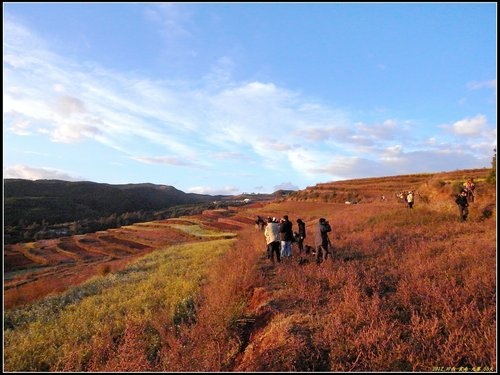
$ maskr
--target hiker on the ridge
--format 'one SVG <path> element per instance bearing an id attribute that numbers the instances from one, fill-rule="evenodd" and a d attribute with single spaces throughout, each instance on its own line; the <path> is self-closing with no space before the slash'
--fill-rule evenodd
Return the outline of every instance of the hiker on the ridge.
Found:
<path id="1" fill-rule="evenodd" d="M 276 256 L 276 260 L 279 262 L 281 261 L 280 252 L 280 245 L 279 226 L 277 222 L 269 217 L 268 216 L 267 223 L 264 233 L 266 238 L 267 250 L 268 257 L 274 264 L 274 255 Z"/>
<path id="2" fill-rule="evenodd" d="M 315 232 L 316 259 L 316 263 L 319 264 L 323 261 L 326 260 L 329 252 L 330 242 L 328 234 L 332 230 L 330 225 L 326 219 L 320 218 L 316 225 Z M 333 260 L 332 254 L 330 254 L 332 257 Z"/>
<path id="3" fill-rule="evenodd" d="M 297 241 L 299 252 L 299 254 L 302 254 L 304 247 L 303 243 L 305 238 L 306 238 L 306 234 L 305 223 L 304 223 L 301 218 L 297 219 L 298 226 Z"/>
<path id="4" fill-rule="evenodd" d="M 279 229 L 281 244 L 281 257 L 284 258 L 286 257 L 290 259 L 292 255 L 292 251 L 291 247 L 293 239 L 293 232 L 292 228 L 293 226 L 292 222 L 288 220 L 288 215 L 284 215 L 282 219 L 280 220 Z"/>
<path id="5" fill-rule="evenodd" d="M 456 196 L 455 203 L 458 205 L 460 217 L 462 221 L 466 221 L 467 220 L 468 212 L 468 205 L 467 192 L 464 188 L 463 190 L 461 190 L 460 194 Z"/>

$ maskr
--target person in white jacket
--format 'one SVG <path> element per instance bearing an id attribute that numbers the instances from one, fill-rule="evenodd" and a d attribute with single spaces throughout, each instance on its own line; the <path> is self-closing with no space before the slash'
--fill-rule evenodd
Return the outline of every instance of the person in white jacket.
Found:
<path id="1" fill-rule="evenodd" d="M 414 195 L 413 191 L 409 191 L 406 197 L 407 203 L 409 208 L 412 209 L 414 204 Z"/>
<path id="2" fill-rule="evenodd" d="M 278 262 L 281 262 L 280 251 L 280 244 L 279 225 L 276 219 L 267 218 L 268 223 L 265 228 L 264 234 L 266 239 L 268 258 L 274 263 L 275 262 L 274 257 L 274 253 Z"/>

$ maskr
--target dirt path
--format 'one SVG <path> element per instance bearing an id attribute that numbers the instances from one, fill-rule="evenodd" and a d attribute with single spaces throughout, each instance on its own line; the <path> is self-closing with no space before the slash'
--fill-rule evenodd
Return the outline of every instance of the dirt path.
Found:
<path id="1" fill-rule="evenodd" d="M 294 292 L 296 283 L 305 283 L 309 269 L 314 272 L 318 267 L 314 262 L 313 256 L 304 256 L 305 262 L 299 262 L 300 258 L 297 254 L 297 249 L 294 244 L 292 253 L 295 254 L 292 258 L 273 263 L 267 258 L 267 254 L 263 250 L 258 259 L 258 269 L 263 284 L 255 287 L 249 300 L 245 316 L 239 320 L 241 345 L 239 354 L 235 359 L 230 370 L 239 372 L 256 371 L 328 371 L 327 354 L 315 347 L 314 336 L 318 329 L 318 325 L 310 313 L 311 309 L 309 302 L 302 299 L 301 295 Z"/>

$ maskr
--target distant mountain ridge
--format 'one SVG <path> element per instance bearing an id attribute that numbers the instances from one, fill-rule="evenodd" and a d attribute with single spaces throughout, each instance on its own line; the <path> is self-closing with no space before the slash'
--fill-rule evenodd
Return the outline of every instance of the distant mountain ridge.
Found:
<path id="1" fill-rule="evenodd" d="M 47 221 L 51 224 L 91 218 L 93 219 L 113 214 L 119 214 L 144 210 L 160 210 L 179 205 L 203 203 L 228 198 L 221 195 L 215 196 L 183 192 L 170 185 L 157 185 L 148 183 L 115 185 L 85 181 L 81 182 L 73 182 L 58 180 L 42 180 L 4 179 L 4 225 L 16 225 L 21 219 L 27 223 Z"/>

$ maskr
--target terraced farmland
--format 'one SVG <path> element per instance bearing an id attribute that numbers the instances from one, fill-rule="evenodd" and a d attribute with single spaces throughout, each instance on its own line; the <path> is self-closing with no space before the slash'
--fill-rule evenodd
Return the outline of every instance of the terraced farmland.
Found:
<path id="1" fill-rule="evenodd" d="M 30 243 L 6 245 L 4 251 L 4 292 L 5 308 L 21 305 L 43 297 L 51 293 L 60 292 L 71 286 L 82 282 L 96 275 L 120 269 L 132 260 L 149 252 L 161 249 L 172 245 L 190 242 L 203 241 L 220 238 L 220 230 L 225 231 L 224 237 L 232 236 L 228 231 L 239 229 L 253 220 L 243 217 L 232 217 L 237 212 L 230 210 L 205 211 L 200 215 L 183 218 L 170 219 L 136 224 L 94 233 L 48 240 L 42 240 Z"/>

